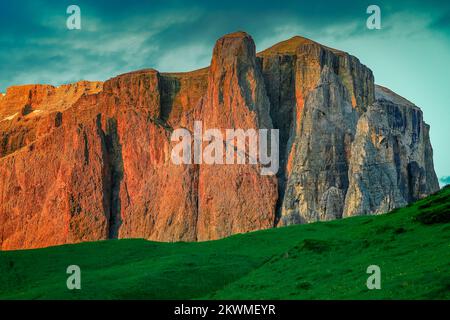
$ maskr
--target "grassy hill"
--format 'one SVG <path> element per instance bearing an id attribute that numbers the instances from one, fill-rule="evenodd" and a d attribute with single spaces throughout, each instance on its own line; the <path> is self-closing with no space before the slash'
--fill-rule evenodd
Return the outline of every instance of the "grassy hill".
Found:
<path id="1" fill-rule="evenodd" d="M 118 240 L 86 243 L 33 250 L 0 252 L 0 299 L 450 299 L 450 188 L 448 187 L 436 194 L 407 207 L 381 216 L 356 217 L 342 220 L 281 228 L 233 236 L 222 240 L 198 243 L 159 243 L 142 240 Z M 81 268 L 82 290 L 69 291 L 66 287 L 66 268 L 70 265 L 77 265 Z M 374 264 L 381 267 L 381 290 L 368 290 L 366 286 L 366 268 Z"/>

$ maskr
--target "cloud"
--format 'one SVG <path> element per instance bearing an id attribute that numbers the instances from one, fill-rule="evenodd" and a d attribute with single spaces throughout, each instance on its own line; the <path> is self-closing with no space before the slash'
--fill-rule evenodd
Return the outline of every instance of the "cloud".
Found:
<path id="1" fill-rule="evenodd" d="M 444 176 L 439 179 L 439 181 L 442 183 L 440 184 L 446 185 L 450 184 L 450 176 Z"/>
<path id="2" fill-rule="evenodd" d="M 76 1 L 81 8 L 82 30 L 68 31 L 65 24 L 67 18 L 66 9 L 73 2 L 68 0 L 55 1 L 49 0 L 36 1 L 30 0 L 4 0 L 0 12 L 0 47 L 0 60 L 4 62 L 0 66 L 0 91 L 4 91 L 9 85 L 42 82 L 56 84 L 84 79 L 93 80 L 105 80 L 119 73 L 142 68 L 153 67 L 166 71 L 195 69 L 208 65 L 215 40 L 224 34 L 242 29 L 253 36 L 259 50 L 297 34 L 313 38 L 335 39 L 368 36 L 365 27 L 367 4 L 358 0 L 322 1 L 286 0 L 282 2 L 254 0 L 241 1 L 233 0 L 219 2 L 206 0 L 179 1 L 155 0 L 148 1 L 136 0 L 120 1 L 116 0 Z M 397 21 L 396 30 L 403 30 L 402 37 L 414 35 L 417 24 L 435 31 L 448 29 L 449 16 L 441 13 L 450 11 L 450 2 L 434 0 L 426 2 L 415 0 L 393 1 L 379 0 L 383 21 Z M 395 16 L 409 17 L 398 21 Z M 384 32 L 390 32 L 388 24 Z"/>

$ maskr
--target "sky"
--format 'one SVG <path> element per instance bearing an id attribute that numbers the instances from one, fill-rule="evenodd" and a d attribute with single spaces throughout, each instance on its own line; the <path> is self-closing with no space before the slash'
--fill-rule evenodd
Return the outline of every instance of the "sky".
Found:
<path id="1" fill-rule="evenodd" d="M 431 125 L 431 138 L 434 151 L 435 169 L 442 185 L 450 182 L 449 114 L 448 107 L 450 100 L 450 0 L 376 0 L 368 1 L 360 0 L 266 1 L 260 0 L 184 1 L 129 0 L 125 1 L 105 0 L 88 1 L 84 0 L 0 0 L 0 92 L 5 92 L 8 86 L 33 83 L 46 83 L 56 85 L 83 80 L 105 80 L 121 73 L 144 68 L 154 68 L 160 71 L 188 71 L 209 65 L 214 44 L 221 35 L 236 31 L 247 31 L 254 39 L 258 51 L 296 35 L 307 37 L 325 45 L 345 51 L 356 56 L 374 72 L 376 83 L 387 87 L 421 107 L 426 122 Z M 381 10 L 381 30 L 370 30 L 365 26 L 369 15 L 366 11 L 369 5 L 378 5 Z M 69 5 L 78 5 L 81 10 L 81 30 L 68 30 L 66 23 L 69 16 L 66 11 Z"/>

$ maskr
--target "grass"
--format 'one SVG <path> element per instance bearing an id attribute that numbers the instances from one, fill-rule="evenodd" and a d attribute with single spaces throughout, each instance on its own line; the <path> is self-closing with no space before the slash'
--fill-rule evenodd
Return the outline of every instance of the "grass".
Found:
<path id="1" fill-rule="evenodd" d="M 160 243 L 141 240 L 114 240 L 30 250 L 0 252 L 0 299 L 450 299 L 450 221 L 449 216 L 450 186 L 438 193 L 409 206 L 381 216 L 364 216 L 335 221 L 293 226 L 238 235 L 216 241 L 196 243 Z M 66 286 L 66 268 L 70 265 L 80 265 L 82 289 L 70 291 Z M 366 270 L 369 265 L 378 265 L 381 269 L 381 290 L 367 290 L 366 283 L 368 276 Z"/>

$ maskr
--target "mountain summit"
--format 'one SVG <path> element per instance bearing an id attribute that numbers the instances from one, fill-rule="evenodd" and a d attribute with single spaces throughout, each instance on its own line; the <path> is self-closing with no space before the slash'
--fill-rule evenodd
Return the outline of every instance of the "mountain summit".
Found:
<path id="1" fill-rule="evenodd" d="M 113 238 L 142 238 L 161 241 L 200 241 L 221 238 L 232 234 L 292 224 L 335 219 L 351 216 L 383 213 L 412 202 L 438 190 L 439 186 L 433 167 L 433 154 L 427 125 L 419 108 L 386 88 L 375 85 L 372 72 L 355 57 L 298 36 L 256 54 L 252 37 L 243 31 L 223 36 L 216 42 L 210 67 L 188 73 L 161 73 L 151 68 L 120 75 L 104 82 L 83 82 L 57 87 L 46 85 L 11 86 L 0 100 L 0 246 L 1 250 L 20 249 Z M 170 160 L 171 132 L 177 128 L 186 128 L 192 132 L 195 121 L 202 121 L 204 128 L 280 129 L 280 169 L 277 176 L 261 176 L 257 165 L 175 165 Z"/>

